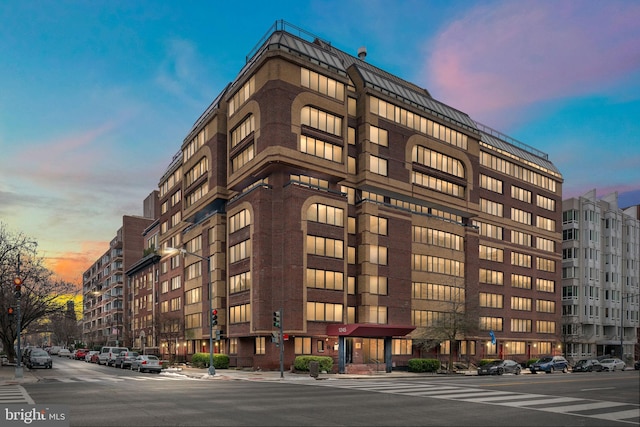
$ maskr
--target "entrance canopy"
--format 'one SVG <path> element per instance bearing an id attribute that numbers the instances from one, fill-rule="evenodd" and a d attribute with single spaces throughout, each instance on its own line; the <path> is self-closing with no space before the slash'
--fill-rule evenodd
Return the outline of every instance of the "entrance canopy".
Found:
<path id="1" fill-rule="evenodd" d="M 371 324 L 332 324 L 327 326 L 327 335 L 338 336 L 374 337 L 382 337 L 405 336 L 414 330 L 417 327 L 410 325 L 393 325 Z"/>

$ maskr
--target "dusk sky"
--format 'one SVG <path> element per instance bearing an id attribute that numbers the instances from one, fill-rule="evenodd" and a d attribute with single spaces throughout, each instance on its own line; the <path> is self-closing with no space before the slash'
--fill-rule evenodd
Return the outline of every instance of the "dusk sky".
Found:
<path id="1" fill-rule="evenodd" d="M 595 188 L 599 197 L 617 190 L 621 208 L 640 203 L 640 1 L 569 1 L 371 0 L 235 2 L 201 1 L 38 1 L 6 0 L 0 3 L 0 219 L 14 233 L 22 232 L 38 242 L 41 254 L 61 277 L 80 284 L 82 273 L 106 251 L 125 215 L 141 215 L 143 199 L 157 187 L 160 178 L 195 121 L 227 84 L 235 79 L 249 53 L 279 19 L 297 26 L 356 56 L 359 46 L 367 47 L 369 63 L 427 89 L 435 99 L 469 114 L 471 118 L 544 152 L 564 175 L 563 198 L 577 197 Z"/>

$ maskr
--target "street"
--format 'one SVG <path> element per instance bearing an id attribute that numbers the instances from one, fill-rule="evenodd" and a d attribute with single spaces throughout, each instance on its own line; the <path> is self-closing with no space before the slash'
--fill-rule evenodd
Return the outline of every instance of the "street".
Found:
<path id="1" fill-rule="evenodd" d="M 34 371 L 39 381 L 22 385 L 28 395 L 36 404 L 69 405 L 71 426 L 193 426 L 202 425 L 235 426 L 257 425 L 300 426 L 402 425 L 451 426 L 594 426 L 640 425 L 640 380 L 640 371 L 538 375 L 509 375 L 490 377 L 464 376 L 419 376 L 354 378 L 335 376 L 325 380 L 312 380 L 304 376 L 297 380 L 274 380 L 270 381 L 199 379 L 167 374 L 144 374 L 77 361 L 55 358 L 54 369 Z"/>

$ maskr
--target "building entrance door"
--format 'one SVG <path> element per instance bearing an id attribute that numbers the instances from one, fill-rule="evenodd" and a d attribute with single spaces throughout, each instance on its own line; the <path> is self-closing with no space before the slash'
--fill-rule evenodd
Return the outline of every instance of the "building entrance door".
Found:
<path id="1" fill-rule="evenodd" d="M 345 342 L 345 363 L 349 364 L 353 363 L 353 338 L 346 337 Z"/>

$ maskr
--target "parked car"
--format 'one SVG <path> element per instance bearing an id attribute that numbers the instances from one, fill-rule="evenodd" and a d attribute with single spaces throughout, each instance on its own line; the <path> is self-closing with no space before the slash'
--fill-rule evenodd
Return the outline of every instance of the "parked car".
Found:
<path id="1" fill-rule="evenodd" d="M 52 359 L 50 355 L 44 349 L 35 348 L 29 352 L 29 356 L 26 362 L 26 366 L 30 369 L 37 367 L 42 367 L 48 369 L 52 369 Z"/>
<path id="2" fill-rule="evenodd" d="M 602 366 L 604 371 L 613 371 L 620 370 L 624 371 L 626 369 L 626 365 L 625 362 L 618 358 L 610 358 L 606 359 L 603 359 L 599 362 Z"/>
<path id="3" fill-rule="evenodd" d="M 48 351 L 50 355 L 57 355 L 59 351 L 62 347 L 58 346 L 51 346 Z"/>
<path id="4" fill-rule="evenodd" d="M 70 358 L 72 357 L 71 354 L 70 350 L 65 348 L 63 348 L 59 350 L 57 354 L 60 357 L 65 357 Z"/>
<path id="5" fill-rule="evenodd" d="M 516 362 L 512 360 L 495 360 L 488 363 L 477 368 L 478 375 L 502 375 L 505 373 L 512 373 L 518 375 L 521 373 L 521 366 Z"/>
<path id="6" fill-rule="evenodd" d="M 103 346 L 100 353 L 98 364 L 111 366 L 115 360 L 118 354 L 123 351 L 128 351 L 129 349 L 125 347 Z"/>
<path id="7" fill-rule="evenodd" d="M 99 361 L 100 351 L 93 351 L 89 353 L 89 358 L 88 362 L 93 363 L 99 364 Z"/>
<path id="8" fill-rule="evenodd" d="M 139 372 L 151 372 L 160 373 L 162 368 L 160 361 L 156 356 L 152 355 L 139 355 L 132 361 L 130 369 L 132 370 L 136 370 Z"/>
<path id="9" fill-rule="evenodd" d="M 572 369 L 573 372 L 589 372 L 596 371 L 598 372 L 603 370 L 603 367 L 597 359 L 581 359 L 576 363 Z"/>
<path id="10" fill-rule="evenodd" d="M 635 362 L 634 365 L 634 369 L 636 370 L 640 370 L 640 360 L 639 360 Z"/>
<path id="11" fill-rule="evenodd" d="M 97 363 L 98 358 L 100 353 L 99 351 L 91 350 L 86 353 L 84 358 L 85 362 L 90 363 Z M 95 360 L 94 358 L 95 355 Z"/>
<path id="12" fill-rule="evenodd" d="M 74 359 L 79 360 L 84 360 L 87 353 L 88 351 L 89 353 L 89 349 L 83 348 L 79 349 L 76 349 L 74 352 Z"/>
<path id="13" fill-rule="evenodd" d="M 530 371 L 534 374 L 538 372 L 553 373 L 556 371 L 568 372 L 569 363 L 564 357 L 560 356 L 546 356 L 541 358 L 536 362 L 529 367 Z"/>
<path id="14" fill-rule="evenodd" d="M 118 367 L 122 369 L 130 368 L 132 361 L 140 354 L 132 351 L 122 351 L 116 358 L 114 362 L 114 367 Z"/>

